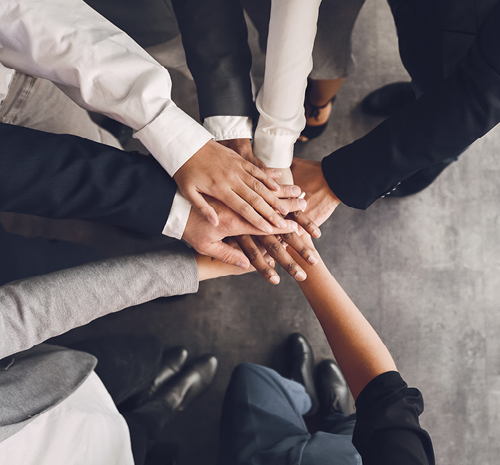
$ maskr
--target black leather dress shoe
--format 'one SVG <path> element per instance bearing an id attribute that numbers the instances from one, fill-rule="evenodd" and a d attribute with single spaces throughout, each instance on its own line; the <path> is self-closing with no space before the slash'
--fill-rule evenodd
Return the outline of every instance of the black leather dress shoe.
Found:
<path id="1" fill-rule="evenodd" d="M 349 414 L 350 400 L 349 389 L 345 379 L 340 369 L 333 360 L 324 360 L 317 366 L 315 374 L 316 382 L 316 386 L 319 398 L 321 413 L 326 416 L 332 413 L 336 413 Z"/>
<path id="2" fill-rule="evenodd" d="M 306 416 L 314 415 L 317 411 L 319 406 L 318 398 L 314 384 L 314 357 L 313 350 L 311 346 L 304 336 L 298 333 L 293 333 L 288 338 L 286 344 L 286 354 L 288 365 L 288 374 L 289 378 L 303 385 L 306 391 L 310 396 L 312 404 L 311 409 L 307 412 Z"/>
<path id="3" fill-rule="evenodd" d="M 395 190 L 391 193 L 391 197 L 406 197 L 418 193 L 427 187 L 441 174 L 444 169 L 450 165 L 453 161 L 445 161 L 419 171 L 400 183 Z"/>
<path id="4" fill-rule="evenodd" d="M 141 405 L 147 401 L 157 392 L 160 387 L 171 379 L 180 372 L 186 361 L 188 356 L 188 353 L 186 349 L 182 347 L 173 347 L 175 348 L 166 349 L 163 353 L 160 368 L 150 387 L 140 392 L 134 400 L 132 405 L 137 406 Z"/>
<path id="5" fill-rule="evenodd" d="M 384 86 L 372 92 L 365 97 L 361 103 L 361 107 L 364 112 L 370 116 L 387 117 L 398 113 L 416 101 L 416 98 L 412 86 L 410 82 L 396 82 Z"/>
<path id="6" fill-rule="evenodd" d="M 185 409 L 194 399 L 198 397 L 206 391 L 212 383 L 217 370 L 217 360 L 213 355 L 206 354 L 188 365 L 185 369 L 168 383 L 163 385 L 156 393 L 154 398 L 160 398 L 174 411 Z"/>
<path id="7" fill-rule="evenodd" d="M 182 347 L 173 347 L 175 348 L 168 349 L 163 352 L 162 358 L 161 367 L 152 384 L 148 392 L 148 396 L 153 396 L 163 384 L 167 382 L 177 374 L 179 373 L 186 362 L 188 355 L 188 353 L 186 349 Z"/>
<path id="8" fill-rule="evenodd" d="M 213 382 L 217 368 L 217 359 L 213 356 L 208 354 L 201 357 L 189 364 L 178 374 L 165 383 L 158 387 L 155 393 L 149 400 L 139 407 L 133 410 L 131 413 L 141 418 L 141 421 L 147 426 L 150 437 L 154 440 L 160 439 L 162 430 L 175 412 L 185 409 L 191 402 L 205 392 Z"/>

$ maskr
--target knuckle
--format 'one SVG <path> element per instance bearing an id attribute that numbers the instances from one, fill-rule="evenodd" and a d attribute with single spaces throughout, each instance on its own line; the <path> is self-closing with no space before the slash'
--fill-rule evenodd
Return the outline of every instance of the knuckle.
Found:
<path id="1" fill-rule="evenodd" d="M 253 249 L 247 249 L 245 252 L 247 256 L 253 264 L 255 262 L 259 259 L 260 256 L 260 252 L 257 249 L 251 248 Z"/>
<path id="2" fill-rule="evenodd" d="M 240 214 L 242 214 L 242 216 L 247 216 L 253 213 L 254 209 L 247 203 L 243 203 L 240 208 Z"/>
<path id="3" fill-rule="evenodd" d="M 281 251 L 282 245 L 277 242 L 273 242 L 267 246 L 267 248 L 268 252 L 272 255 L 278 255 Z"/>
<path id="4" fill-rule="evenodd" d="M 260 182 L 260 181 L 254 178 L 251 183 L 251 187 L 254 192 L 259 192 L 261 191 L 263 186 Z"/>
<path id="5" fill-rule="evenodd" d="M 292 232 L 288 233 L 286 233 L 281 235 L 284 240 L 288 240 L 292 239 L 294 233 Z"/>
<path id="6" fill-rule="evenodd" d="M 249 201 L 249 203 L 253 205 L 259 205 L 262 203 L 262 199 L 258 194 L 254 193 L 250 196 Z"/>
<path id="7" fill-rule="evenodd" d="M 292 273 L 297 267 L 296 263 L 294 262 L 290 262 L 285 265 L 285 268 L 288 273 Z"/>

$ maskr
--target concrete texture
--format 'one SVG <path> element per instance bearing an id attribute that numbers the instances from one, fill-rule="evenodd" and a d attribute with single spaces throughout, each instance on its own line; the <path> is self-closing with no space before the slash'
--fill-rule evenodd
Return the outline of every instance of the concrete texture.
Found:
<path id="1" fill-rule="evenodd" d="M 500 257 L 500 183 L 500 132 L 495 130 L 475 144 L 428 189 L 412 198 L 379 200 L 365 212 L 341 206 L 322 227 L 323 236 L 316 244 L 329 268 L 373 325 L 391 351 L 404 378 L 423 392 L 426 409 L 420 420 L 433 439 L 437 465 L 497 465 L 500 454 Z M 218 422 L 223 395 L 232 369 L 240 362 L 247 361 L 282 368 L 283 342 L 290 332 L 299 331 L 308 337 L 315 349 L 318 360 L 332 356 L 326 340 L 305 299 L 292 279 L 281 272 L 282 283 L 275 288 L 255 274 L 201 283 L 198 295 L 153 302 L 103 318 L 63 336 L 63 340 L 77 340 L 93 335 L 142 331 L 156 334 L 166 346 L 185 345 L 193 357 L 209 351 L 219 357 L 220 367 L 215 384 L 208 393 L 174 421 L 169 432 L 169 441 L 180 441 L 181 464 L 214 464 L 218 445 Z M 318 139 L 296 148 L 296 156 L 317 160 L 339 147 L 363 135 L 381 121 L 361 115 L 357 103 L 369 92 L 386 83 L 409 79 L 399 60 L 392 17 L 384 0 L 368 0 L 357 23 L 354 40 L 357 67 L 342 89 L 334 106 L 328 130 Z M 107 256 L 146 250 L 165 242 L 164 238 L 152 239 L 119 229 L 77 221 L 51 221 L 4 213 L 0 219 L 9 231 L 31 235 L 43 235 L 87 244 Z M 177 76 L 175 99 L 194 114 L 193 84 Z M 263 59 L 256 51 L 255 74 L 261 74 Z"/>

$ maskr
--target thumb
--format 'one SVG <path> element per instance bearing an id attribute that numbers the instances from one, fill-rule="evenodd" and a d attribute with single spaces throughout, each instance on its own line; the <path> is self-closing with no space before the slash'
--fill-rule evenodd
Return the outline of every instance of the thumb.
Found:
<path id="1" fill-rule="evenodd" d="M 237 266 L 243 269 L 247 269 L 250 265 L 250 263 L 246 256 L 239 250 L 221 241 L 211 243 L 211 246 L 207 249 L 205 253 L 225 263 L 232 265 Z"/>
<path id="2" fill-rule="evenodd" d="M 185 194 L 186 199 L 190 202 L 193 207 L 197 209 L 202 216 L 213 226 L 216 227 L 219 225 L 219 219 L 217 214 L 215 210 L 204 198 L 199 192 L 195 191 L 193 192 L 191 191 Z"/>

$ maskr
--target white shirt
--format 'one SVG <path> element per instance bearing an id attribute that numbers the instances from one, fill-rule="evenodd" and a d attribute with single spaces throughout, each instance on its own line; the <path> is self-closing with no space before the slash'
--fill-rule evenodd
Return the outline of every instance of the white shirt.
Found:
<path id="1" fill-rule="evenodd" d="M 0 5 L 0 62 L 7 67 L 53 81 L 71 98 L 83 108 L 104 114 L 129 126 L 135 130 L 134 137 L 138 138 L 171 176 L 196 152 L 213 137 L 210 133 L 175 105 L 171 98 L 171 80 L 168 72 L 128 36 L 80 0 L 1 0 Z M 167 221 L 164 232 L 180 239 L 189 213 L 189 208 L 171 222 Z M 174 200 L 174 206 L 181 204 L 178 194 Z"/>
<path id="2" fill-rule="evenodd" d="M 272 0 L 265 68 L 264 82 L 255 102 L 260 115 L 254 138 L 253 150 L 255 155 L 269 167 L 280 168 L 289 168 L 293 158 L 293 147 L 305 125 L 304 102 L 307 78 L 312 69 L 312 53 L 316 34 L 320 0 Z M 251 138 L 252 132 L 251 119 L 247 117 L 225 116 L 214 116 L 205 119 L 204 125 L 214 136 L 216 140 L 243 138 Z"/>
<path id="3" fill-rule="evenodd" d="M 56 406 L 40 415 L 18 432 L 0 443 L 0 465 L 75 465 L 79 464 L 106 465 L 134 465 L 128 426 L 118 411 L 111 397 L 96 373 L 92 372 L 86 380 L 69 396 Z"/>
<path id="4" fill-rule="evenodd" d="M 270 168 L 287 168 L 291 166 L 293 155 L 293 146 L 305 126 L 304 102 L 307 78 L 312 69 L 312 52 L 316 34 L 320 0 L 272 0 L 268 42 L 266 56 L 264 83 L 256 98 L 256 105 L 260 115 L 254 138 L 253 153 Z"/>

